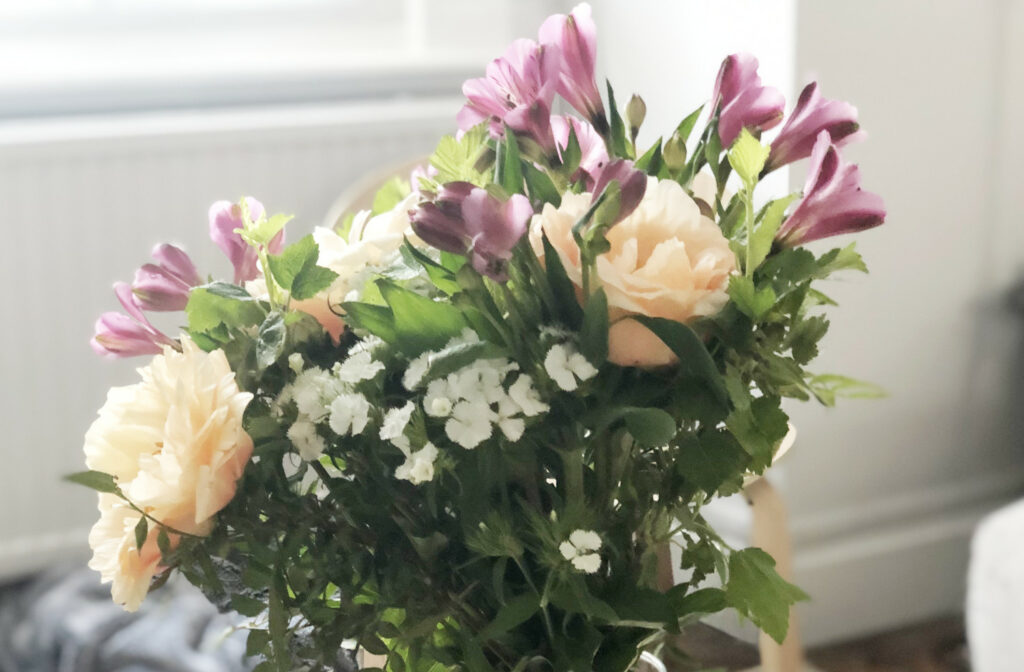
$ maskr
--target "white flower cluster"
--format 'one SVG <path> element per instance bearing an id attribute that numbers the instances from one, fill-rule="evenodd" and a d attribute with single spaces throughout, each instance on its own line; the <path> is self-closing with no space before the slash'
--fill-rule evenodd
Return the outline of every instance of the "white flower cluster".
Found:
<path id="1" fill-rule="evenodd" d="M 373 350 L 381 343 L 378 339 L 367 339 L 352 349 L 345 360 L 334 365 L 330 371 L 317 367 L 303 368 L 304 364 L 300 355 L 294 354 L 289 357 L 289 367 L 297 373 L 295 380 L 283 389 L 276 402 L 278 414 L 282 413 L 282 407 L 289 402 L 294 403 L 297 413 L 296 419 L 286 433 L 304 461 L 317 459 L 325 450 L 326 442 L 317 427 L 326 421 L 332 432 L 340 436 L 359 435 L 364 431 L 369 421 L 371 406 L 369 400 L 354 388 L 358 383 L 375 378 L 385 367 L 383 363 L 373 359 Z"/>
<path id="2" fill-rule="evenodd" d="M 434 465 L 439 453 L 437 447 L 428 441 L 418 450 L 413 450 L 411 442 L 406 432 L 417 406 L 411 400 L 401 407 L 389 409 L 384 415 L 379 435 L 380 439 L 388 441 L 401 450 L 407 460 L 395 470 L 395 477 L 418 485 L 433 480 L 435 473 Z"/>
<path id="3" fill-rule="evenodd" d="M 492 437 L 495 425 L 509 441 L 517 441 L 525 432 L 525 418 L 537 416 L 548 411 L 550 406 L 542 401 L 529 374 L 519 373 L 519 366 L 504 357 L 478 360 L 443 377 L 428 382 L 423 402 L 423 410 L 429 417 L 446 418 L 445 433 L 449 439 L 463 448 L 472 449 Z M 427 352 L 411 362 L 402 381 L 410 391 L 419 385 L 438 352 Z M 460 337 L 449 342 L 445 349 L 479 341 L 477 335 L 468 329 Z"/>
<path id="4" fill-rule="evenodd" d="M 584 382 L 597 375 L 598 371 L 571 343 L 558 343 L 550 348 L 544 360 L 544 366 L 547 373 L 560 389 L 569 392 L 576 390 L 580 382 Z"/>
<path id="5" fill-rule="evenodd" d="M 593 574 L 599 571 L 602 561 L 599 553 L 602 543 L 600 536 L 594 531 L 578 529 L 570 534 L 569 539 L 559 544 L 559 551 L 566 560 L 570 562 L 575 569 L 586 574 Z"/>

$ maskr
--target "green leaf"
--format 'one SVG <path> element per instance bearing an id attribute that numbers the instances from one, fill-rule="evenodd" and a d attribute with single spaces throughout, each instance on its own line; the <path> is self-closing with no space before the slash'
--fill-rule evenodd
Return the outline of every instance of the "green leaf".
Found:
<path id="1" fill-rule="evenodd" d="M 608 342 L 609 332 L 608 306 L 607 297 L 603 288 L 599 288 L 588 298 L 584 311 L 582 326 L 580 334 L 580 350 L 587 360 L 598 367 L 607 360 L 609 346 Z"/>
<path id="2" fill-rule="evenodd" d="M 716 613 L 725 609 L 729 606 L 725 591 L 718 588 L 706 588 L 688 592 L 690 588 L 689 584 L 679 584 L 668 591 L 668 596 L 678 617 L 693 614 L 709 614 Z"/>
<path id="3" fill-rule="evenodd" d="M 268 631 L 260 629 L 251 629 L 249 631 L 246 643 L 246 655 L 252 657 L 263 654 L 267 648 L 270 642 L 270 636 Z M 247 614 L 235 609 L 246 616 L 254 616 L 259 614 Z M 233 602 L 231 607 L 234 608 Z"/>
<path id="4" fill-rule="evenodd" d="M 403 255 L 423 268 L 434 285 L 440 290 L 450 296 L 462 291 L 456 279 L 456 274 L 431 258 L 418 249 L 406 239 L 403 244 L 402 251 Z"/>
<path id="5" fill-rule="evenodd" d="M 171 550 L 171 545 L 169 536 L 164 527 L 160 527 L 158 531 L 157 540 L 158 549 L 159 549 L 162 555 L 167 555 Z"/>
<path id="6" fill-rule="evenodd" d="M 763 396 L 753 399 L 748 408 L 735 408 L 725 422 L 729 430 L 752 459 L 750 467 L 755 473 L 760 473 L 771 464 L 776 448 L 788 432 L 788 417 L 780 408 L 780 400 L 776 397 Z"/>
<path id="7" fill-rule="evenodd" d="M 764 632 L 780 643 L 784 642 L 788 629 L 790 607 L 797 602 L 809 599 L 806 593 L 781 578 L 775 570 L 775 560 L 761 549 L 749 548 L 731 554 L 729 561 L 729 580 L 725 588 L 726 596 L 731 606 L 748 618 Z"/>
<path id="8" fill-rule="evenodd" d="M 770 152 L 770 147 L 764 145 L 751 134 L 747 128 L 743 128 L 739 135 L 733 143 L 728 153 L 728 160 L 733 169 L 746 185 L 751 185 L 756 182 L 764 166 Z"/>
<path id="9" fill-rule="evenodd" d="M 561 203 L 561 195 L 548 175 L 529 162 L 522 163 L 523 174 L 532 204 L 538 212 L 542 210 L 544 204 L 550 203 L 557 208 Z"/>
<path id="10" fill-rule="evenodd" d="M 674 418 L 666 412 L 657 408 L 629 408 L 622 414 L 627 429 L 636 441 L 645 447 L 656 448 L 668 445 L 677 432 L 678 426 Z"/>
<path id="11" fill-rule="evenodd" d="M 559 255 L 550 242 L 546 233 L 542 233 L 544 253 L 544 262 L 546 275 L 560 309 L 559 314 L 551 317 L 565 321 L 566 326 L 575 329 L 580 325 L 583 315 L 582 309 L 577 298 L 576 287 L 569 278 Z"/>
<path id="12" fill-rule="evenodd" d="M 98 492 L 107 493 L 118 493 L 119 489 L 113 476 L 99 471 L 89 470 L 75 473 L 65 476 L 63 480 L 90 488 Z"/>
<path id="13" fill-rule="evenodd" d="M 582 153 L 578 137 L 572 124 L 569 124 L 569 134 L 566 147 L 561 154 L 562 166 L 565 173 L 571 176 L 577 171 L 582 157 Z"/>
<path id="14" fill-rule="evenodd" d="M 387 342 L 392 344 L 396 342 L 398 333 L 392 309 L 384 306 L 360 302 L 343 302 L 341 307 L 345 314 L 346 323 L 365 330 Z"/>
<path id="15" fill-rule="evenodd" d="M 480 187 L 486 187 L 491 181 L 491 174 L 479 171 L 477 167 L 478 162 L 486 150 L 489 136 L 488 123 L 484 122 L 464 133 L 461 139 L 457 140 L 452 136 L 443 136 L 429 162 L 438 170 L 437 182 L 442 183 L 457 181 L 468 181 Z"/>
<path id="16" fill-rule="evenodd" d="M 608 148 L 613 158 L 633 158 L 628 149 L 626 130 L 625 125 L 616 104 L 613 90 L 610 81 L 606 82 L 608 97 L 608 106 L 610 117 L 610 147 Z"/>
<path id="17" fill-rule="evenodd" d="M 735 275 L 730 278 L 728 290 L 730 298 L 739 310 L 756 322 L 760 321 L 774 307 L 777 297 L 771 287 L 756 289 L 752 277 Z"/>
<path id="18" fill-rule="evenodd" d="M 817 344 L 826 333 L 829 327 L 829 322 L 822 314 L 798 321 L 790 330 L 785 342 L 791 349 L 794 360 L 799 364 L 806 364 L 818 355 Z"/>
<path id="19" fill-rule="evenodd" d="M 267 606 L 261 601 L 253 597 L 242 594 L 235 594 L 231 596 L 230 603 L 232 609 L 242 615 L 249 617 L 255 617 L 261 615 Z M 269 641 L 269 633 L 263 631 Z M 263 645 L 265 648 L 266 640 Z"/>
<path id="20" fill-rule="evenodd" d="M 147 517 L 143 514 L 134 529 L 134 533 L 137 549 L 141 550 L 147 539 L 149 530 Z"/>
<path id="21" fill-rule="evenodd" d="M 496 182 L 509 194 L 523 193 L 523 175 L 521 166 L 520 153 L 514 132 L 506 125 L 504 139 L 498 144 L 498 153 L 496 159 Z"/>
<path id="22" fill-rule="evenodd" d="M 291 290 L 292 299 L 303 300 L 313 298 L 322 291 L 328 288 L 338 276 L 334 271 L 317 265 L 313 262 L 306 264 L 295 278 Z"/>
<path id="23" fill-rule="evenodd" d="M 887 396 L 885 389 L 872 383 L 834 374 L 819 374 L 811 377 L 808 382 L 816 398 L 823 404 L 827 406 L 833 406 L 838 398 L 875 399 Z"/>
<path id="24" fill-rule="evenodd" d="M 662 152 L 662 140 L 660 137 L 635 163 L 635 168 L 650 175 L 657 175 L 663 165 Z"/>
<path id="25" fill-rule="evenodd" d="M 635 627 L 658 630 L 675 628 L 677 618 L 670 599 L 666 594 L 647 588 L 632 586 L 626 591 L 618 591 L 614 599 L 609 598 L 609 603 L 616 612 L 619 618 L 615 625 L 622 627 Z"/>
<path id="26" fill-rule="evenodd" d="M 289 245 L 278 255 L 268 255 L 268 260 L 271 272 L 278 285 L 284 289 L 290 291 L 295 278 L 310 258 L 315 265 L 318 255 L 318 247 L 312 235 L 308 235 Z"/>
<path id="27" fill-rule="evenodd" d="M 784 218 L 786 209 L 797 198 L 799 194 L 792 194 L 783 198 L 771 201 L 763 211 L 763 215 L 750 240 L 750 263 L 751 269 L 757 269 L 769 254 L 776 235 Z"/>
<path id="28" fill-rule="evenodd" d="M 294 218 L 292 215 L 276 214 L 268 218 L 264 217 L 257 221 L 252 223 L 255 225 L 248 231 L 240 230 L 236 230 L 244 240 L 254 246 L 265 246 L 269 244 L 285 226 L 289 222 Z M 245 202 L 243 198 L 242 207 L 246 208 Z"/>
<path id="29" fill-rule="evenodd" d="M 436 301 L 411 291 L 387 280 L 381 279 L 376 283 L 393 313 L 396 341 L 407 355 L 414 356 L 424 351 L 441 348 L 452 338 L 458 335 L 467 324 L 460 310 L 450 303 Z"/>
<path id="30" fill-rule="evenodd" d="M 247 292 L 238 286 L 222 282 L 215 282 L 191 289 L 185 311 L 188 319 L 190 330 L 198 333 L 209 332 L 222 325 L 231 328 L 253 326 L 262 323 L 266 313 L 265 309 Z"/>
<path id="31" fill-rule="evenodd" d="M 814 277 L 821 279 L 827 278 L 833 273 L 843 270 L 854 270 L 866 273 L 867 268 L 862 258 L 855 250 L 856 243 L 852 243 L 846 247 L 834 249 L 821 256 L 817 261 L 817 270 Z"/>
<path id="32" fill-rule="evenodd" d="M 500 636 L 512 630 L 519 625 L 525 622 L 540 610 L 540 597 L 536 593 L 530 592 L 513 598 L 506 603 L 498 612 L 493 619 L 480 633 L 479 637 L 481 641 L 486 641 Z"/>
<path id="33" fill-rule="evenodd" d="M 706 384 L 710 395 L 721 407 L 727 409 L 729 405 L 728 395 L 725 388 L 725 384 L 703 342 L 689 326 L 672 320 L 637 315 L 632 317 L 652 331 L 656 335 L 675 353 L 680 360 L 678 366 L 684 374 L 697 379 Z"/>
<path id="34" fill-rule="evenodd" d="M 703 110 L 704 106 L 703 104 L 685 118 L 679 124 L 675 132 L 684 142 L 688 140 L 691 133 Z"/>
<path id="35" fill-rule="evenodd" d="M 260 327 L 256 344 L 256 355 L 257 365 L 260 370 L 266 369 L 277 361 L 284 349 L 287 334 L 283 316 L 280 312 L 274 311 L 269 314 Z"/>
<path id="36" fill-rule="evenodd" d="M 444 377 L 479 360 L 502 357 L 508 355 L 503 348 L 486 341 L 469 343 L 458 343 L 454 345 L 445 347 L 430 356 L 429 364 L 417 387 L 423 387 L 432 380 Z"/>
<path id="37" fill-rule="evenodd" d="M 684 436 L 679 445 L 675 463 L 677 470 L 693 489 L 699 489 L 710 495 L 715 493 L 727 480 L 741 476 L 751 459 L 732 435 L 720 430 L 711 430 L 698 435 L 688 434 Z"/>
<path id="38" fill-rule="evenodd" d="M 394 176 L 389 180 L 376 192 L 372 205 L 372 214 L 379 214 L 390 211 L 402 201 L 407 196 L 411 193 L 410 186 L 408 182 L 398 176 Z"/>

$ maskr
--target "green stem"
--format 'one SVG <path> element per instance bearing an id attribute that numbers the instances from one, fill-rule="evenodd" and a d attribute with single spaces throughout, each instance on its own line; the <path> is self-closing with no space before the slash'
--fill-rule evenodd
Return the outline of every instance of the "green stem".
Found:
<path id="1" fill-rule="evenodd" d="M 746 242 L 744 271 L 747 278 L 752 275 L 751 260 L 752 238 L 754 226 L 753 191 L 753 185 L 749 183 L 745 185 L 745 195 L 744 199 L 745 205 L 747 237 Z"/>
<path id="2" fill-rule="evenodd" d="M 564 471 L 566 496 L 570 505 L 585 506 L 584 482 L 583 473 L 583 448 L 574 448 L 572 449 L 559 451 L 562 458 Z"/>

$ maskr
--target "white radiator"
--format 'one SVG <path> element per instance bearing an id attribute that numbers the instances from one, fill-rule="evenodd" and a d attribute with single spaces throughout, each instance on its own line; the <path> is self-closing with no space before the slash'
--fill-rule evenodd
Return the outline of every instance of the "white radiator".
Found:
<path id="1" fill-rule="evenodd" d="M 133 368 L 144 360 L 108 362 L 94 356 L 88 344 L 94 321 L 101 311 L 119 309 L 110 289 L 113 281 L 129 279 L 157 242 L 168 240 L 184 244 L 202 273 L 229 276 L 230 265 L 208 239 L 206 213 L 212 201 L 252 194 L 271 210 L 296 214 L 290 229 L 297 238 L 318 224 L 339 192 L 369 170 L 430 152 L 439 135 L 452 131 L 458 99 L 402 100 L 356 106 L 210 112 L 0 125 L 0 210 L 5 238 L 0 259 L 0 290 L 3 300 L 0 357 L 0 579 L 35 570 L 64 557 L 85 555 L 87 529 L 96 517 L 94 494 L 60 480 L 62 475 L 83 469 L 82 436 L 103 402 L 108 387 L 137 381 Z"/>

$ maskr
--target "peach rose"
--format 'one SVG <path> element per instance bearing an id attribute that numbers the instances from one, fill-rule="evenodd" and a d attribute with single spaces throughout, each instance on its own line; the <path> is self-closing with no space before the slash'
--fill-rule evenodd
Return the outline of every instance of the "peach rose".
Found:
<path id="1" fill-rule="evenodd" d="M 657 336 L 629 316 L 640 315 L 666 318 L 684 323 L 719 312 L 728 301 L 727 288 L 729 277 L 736 269 L 735 256 L 716 223 L 702 214 L 695 202 L 677 182 L 649 177 L 645 195 L 636 210 L 609 231 L 607 238 L 612 250 L 596 259 L 596 274 L 608 297 L 611 324 L 609 334 L 609 361 L 624 366 L 656 366 L 674 363 L 676 356 Z M 532 221 L 530 235 L 535 250 L 542 256 L 541 232 L 545 232 L 565 267 L 569 277 L 578 287 L 582 285 L 580 254 L 572 235 L 572 227 L 590 206 L 592 195 L 566 193 L 558 209 L 548 204 Z M 706 192 L 708 185 L 701 183 L 698 190 Z"/>
<path id="2" fill-rule="evenodd" d="M 205 353 L 186 336 L 181 336 L 182 353 L 168 347 L 150 365 L 139 370 L 143 381 L 134 385 L 112 388 L 102 409 L 86 435 L 84 448 L 88 468 L 112 475 L 127 499 L 155 520 L 183 533 L 202 536 L 210 533 L 214 515 L 228 504 L 253 450 L 253 442 L 242 427 L 242 415 L 253 395 L 240 391 L 222 350 Z M 130 611 L 138 608 L 159 568 L 160 553 L 156 543 L 159 527 L 153 523 L 141 551 L 136 546 L 134 530 L 142 515 L 117 495 L 101 494 L 99 502 L 100 518 L 88 536 L 94 555 L 88 566 L 100 572 L 104 582 L 112 582 L 112 598 Z"/>

